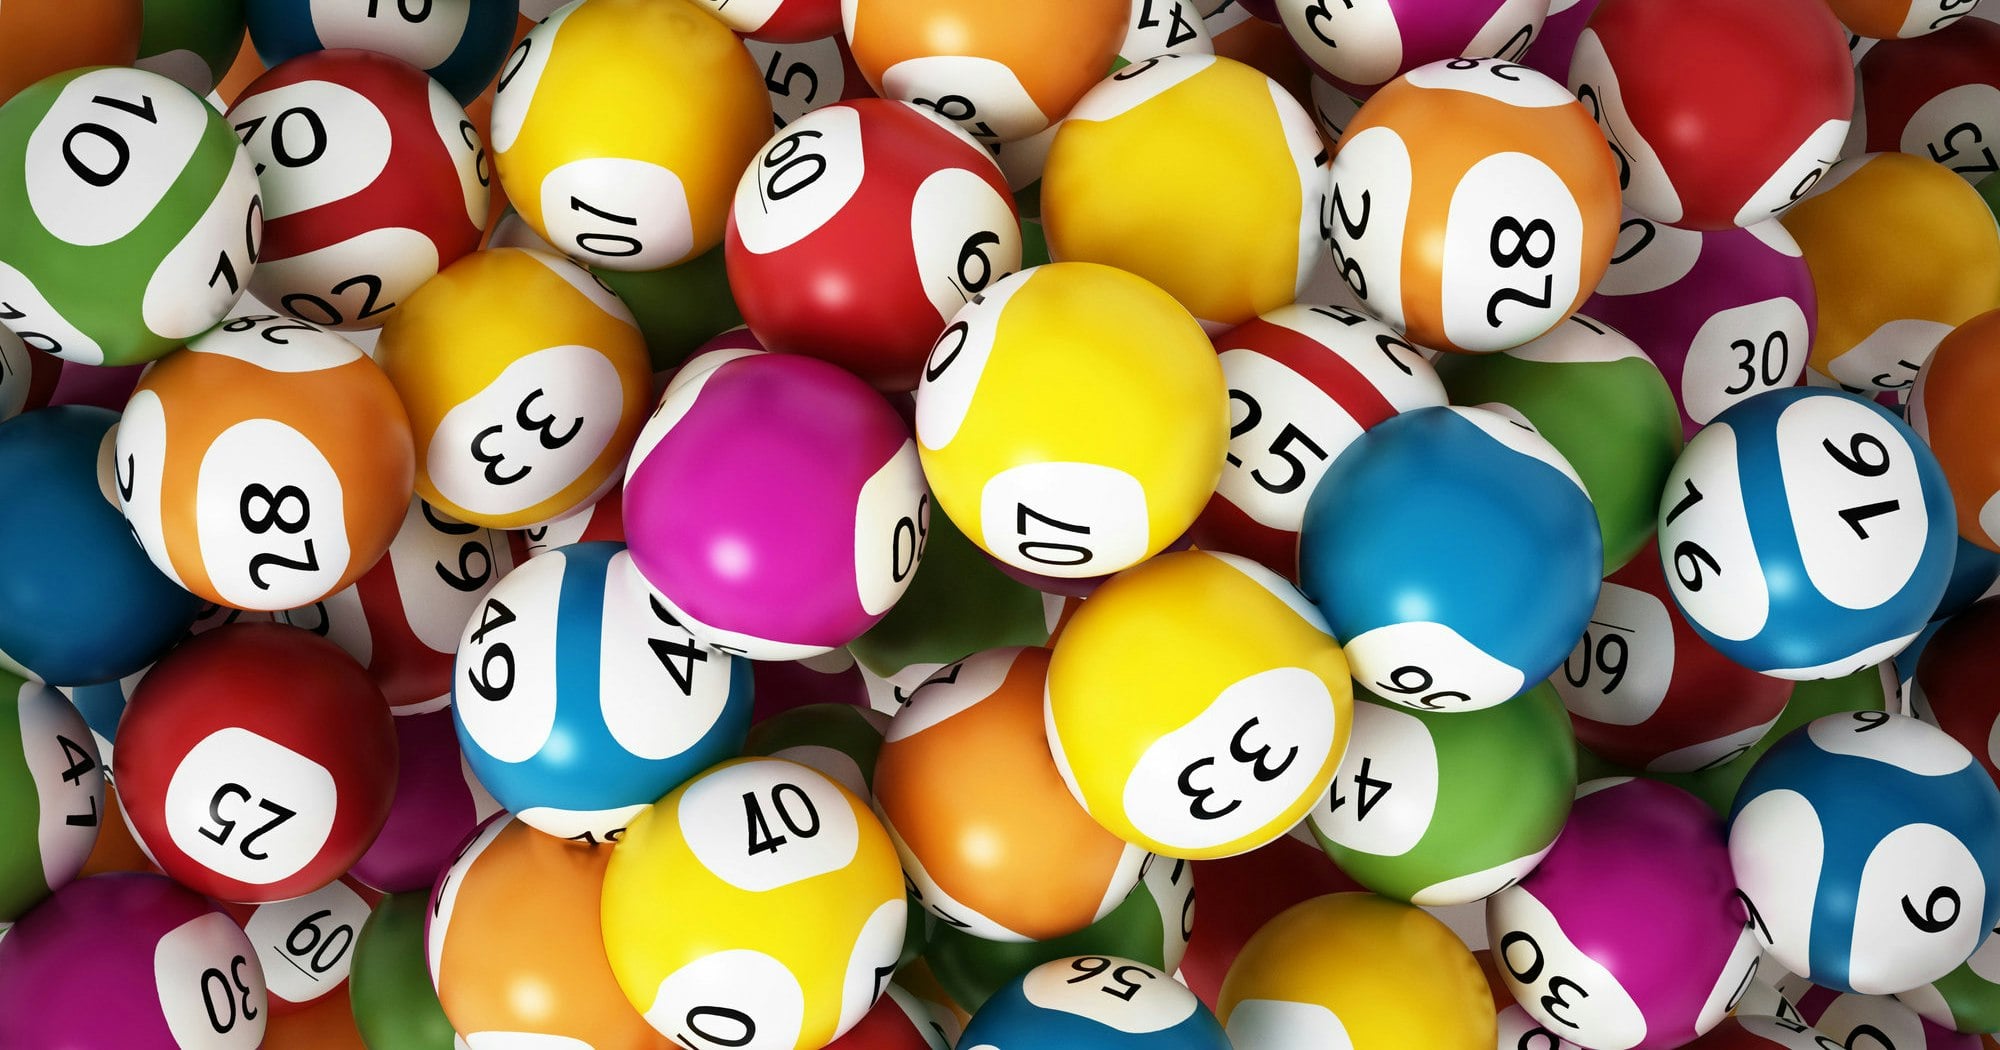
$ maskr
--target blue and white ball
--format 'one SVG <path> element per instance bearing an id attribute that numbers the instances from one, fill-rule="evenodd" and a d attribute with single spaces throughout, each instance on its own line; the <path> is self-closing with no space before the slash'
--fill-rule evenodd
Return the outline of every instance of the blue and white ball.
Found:
<path id="1" fill-rule="evenodd" d="M 1773 961 L 1820 986 L 1872 995 L 1902 992 L 1936 980 L 1965 962 L 2000 916 L 2000 790 L 1965 748 L 1941 730 L 1913 718 L 1873 710 L 1820 717 L 1777 742 L 1749 771 L 1736 797 L 1729 828 L 1730 861 L 1755 931 Z"/>
<path id="2" fill-rule="evenodd" d="M 1786 387 L 1758 394 L 1726 410 L 1692 439 L 1668 476 L 1660 507 L 1658 547 L 1671 594 L 1690 624 L 1726 657 L 1761 673 L 1796 680 L 1835 679 L 1881 661 L 1901 650 L 1921 631 L 1945 592 L 1954 563 L 1955 515 L 1946 480 L 1933 454 L 1900 419 L 1879 405 L 1839 390 Z"/>
<path id="3" fill-rule="evenodd" d="M 630 818 L 700 771 L 740 753 L 751 715 L 751 673 L 749 663 L 703 647 L 675 621 L 634 570 L 623 543 L 594 542 L 565 546 L 530 561 L 498 582 L 472 615 L 461 638 L 453 681 L 453 709 L 464 756 L 473 773 L 501 805 L 541 832 L 590 843 L 617 841 Z"/>
<path id="4" fill-rule="evenodd" d="M 1230 1050 L 1231 1042 L 1214 1015 L 1186 986 L 1159 969 L 1114 956 L 1076 956 L 1052 960 L 1029 970 L 990 997 L 970 1019 L 957 1045 L 965 1050 Z"/>
<path id="5" fill-rule="evenodd" d="M 1356 438 L 1327 471 L 1307 503 L 1299 544 L 1300 583 L 1341 640 L 1356 680 L 1386 700 L 1425 710 L 1474 710 L 1501 704 L 1547 678 L 1563 663 L 1590 618 L 1600 588 L 1602 543 L 1596 516 L 1577 474 L 1558 451 L 1513 410 L 1497 404 L 1478 407 L 1424 407 L 1392 417 Z"/>
<path id="6" fill-rule="evenodd" d="M 461 105 L 469 105 L 493 80 L 509 50 L 519 11 L 519 0 L 248 0 L 244 10 L 251 41 L 267 69 L 305 52 L 343 48 L 369 50 L 393 56 L 421 69 L 443 85 Z"/>

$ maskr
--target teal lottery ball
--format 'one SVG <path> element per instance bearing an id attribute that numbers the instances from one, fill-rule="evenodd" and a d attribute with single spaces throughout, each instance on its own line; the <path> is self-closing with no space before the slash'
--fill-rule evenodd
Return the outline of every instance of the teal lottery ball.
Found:
<path id="1" fill-rule="evenodd" d="M 126 365 L 156 359 L 221 321 L 246 287 L 259 247 L 263 219 L 258 184 L 250 160 L 225 120 L 184 87 L 165 77 L 135 69 L 102 67 L 66 72 L 38 82 L 0 108 L 0 302 L 0 319 L 30 345 L 83 365 Z"/>
<path id="2" fill-rule="evenodd" d="M 1314 836 L 1345 874 L 1378 893 L 1424 906 L 1458 905 L 1483 898 L 1528 874 L 1553 845 L 1569 813 L 1576 788 L 1576 753 L 1567 713 L 1555 690 L 1545 682 L 1510 702 L 1493 708 L 1461 713 L 1422 712 L 1358 695 L 1349 748 L 1329 792 L 1307 817 Z"/>
<path id="3" fill-rule="evenodd" d="M 495 77 L 512 43 L 518 15 L 519 0 L 246 0 L 248 32 L 260 59 L 268 69 L 305 52 L 347 48 L 368 50 L 390 55 L 420 69 L 444 86 L 462 106 L 471 103 Z"/>
<path id="4" fill-rule="evenodd" d="M 971 1018 L 957 1045 L 969 1050 L 1230 1050 L 1231 1043 L 1214 1016 L 1187 987 L 1161 970 L 1122 957 L 1097 955 L 1060 958 L 1032 968 L 987 1000 Z"/>
<path id="5" fill-rule="evenodd" d="M 1426 710 L 1471 711 L 1503 703 L 1551 675 L 1568 655 L 1592 613 L 1601 580 L 1602 548 L 1597 521 L 1580 479 L 1561 454 L 1510 408 L 1423 407 L 1394 416 L 1362 434 L 1336 459 L 1310 496 L 1299 541 L 1300 582 L 1343 644 L 1356 681 L 1386 700 Z"/>
<path id="6" fill-rule="evenodd" d="M 1731 866 L 1768 956 L 1787 969 L 1829 989 L 1866 994 L 1900 993 L 1946 976 L 1968 959 L 2000 916 L 2000 791 L 1966 748 L 1936 727 L 1907 716 L 1865 711 L 1820 717 L 1776 743 L 1752 768 L 1737 793 L 1728 829 Z"/>
<path id="7" fill-rule="evenodd" d="M 693 775 L 741 752 L 751 713 L 750 663 L 698 646 L 645 585 L 621 543 L 593 542 L 563 547 L 526 562 L 497 583 L 475 610 L 461 637 L 452 688 L 454 714 L 466 763 L 493 798 L 525 823 L 546 833 L 592 844 L 619 839 L 628 821 Z"/>
<path id="8" fill-rule="evenodd" d="M 114 681 L 148 666 L 190 627 L 203 603 L 160 573 L 139 545 L 113 500 L 107 439 L 118 416 L 108 410 L 80 405 L 39 409 L 0 424 L 0 504 L 0 537 L 4 537 L 5 567 L 0 572 L 0 668 L 19 671 L 61 687 Z"/>
<path id="9" fill-rule="evenodd" d="M 104 776 L 91 735 L 80 714 L 55 689 L 0 671 L 0 927 L 15 920 L 79 873 L 94 845 L 104 813 Z"/>
<path id="10" fill-rule="evenodd" d="M 1729 659 L 1767 675 L 1802 680 L 1841 676 L 1894 655 L 1918 635 L 1945 593 L 1953 565 L 1956 529 L 1952 500 L 1937 460 L 1909 428 L 1885 408 L 1844 391 L 1786 387 L 1758 394 L 1726 410 L 1693 438 L 1669 475 L 1660 504 L 1659 549 L 1670 593 L 1691 626 Z"/>

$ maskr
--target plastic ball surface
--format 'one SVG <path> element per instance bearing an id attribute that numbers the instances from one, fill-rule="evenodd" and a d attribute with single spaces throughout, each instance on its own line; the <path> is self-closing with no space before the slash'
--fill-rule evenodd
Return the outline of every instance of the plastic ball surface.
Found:
<path id="1" fill-rule="evenodd" d="M 1967 750 L 1940 730 L 1910 717 L 1880 712 L 1859 712 L 1821 717 L 1778 742 L 1750 771 L 1736 797 L 1730 818 L 1729 851 L 1738 884 L 1752 911 L 1752 925 L 1770 958 L 1812 982 L 1844 992 L 1882 994 L 1904 991 L 1941 978 L 1967 960 L 2000 914 L 2000 791 Z"/>
<path id="2" fill-rule="evenodd" d="M 731 6 L 731 0 L 697 0 L 701 5 L 746 39 L 782 43 L 814 41 L 839 34 L 841 30 L 841 13 L 839 0 L 756 0 Z"/>
<path id="3" fill-rule="evenodd" d="M 1299 550 L 1300 581 L 1343 645 L 1357 681 L 1384 699 L 1425 710 L 1473 710 L 1505 702 L 1556 671 L 1589 619 L 1602 573 L 1602 545 L 1593 509 L 1574 471 L 1553 447 L 1508 409 L 1437 407 L 1404 412 L 1361 435 L 1323 477 L 1306 508 Z M 1433 538 L 1437 522 L 1478 523 L 1443 544 Z"/>
<path id="4" fill-rule="evenodd" d="M 135 67 L 171 78 L 195 94 L 204 95 L 216 88 L 238 57 L 245 34 L 244 0 L 166 0 L 143 5 L 143 24 Z"/>
<path id="5" fill-rule="evenodd" d="M 1934 160 L 1975 184 L 1998 169 L 1992 149 L 1993 137 L 2000 129 L 2000 75 L 1993 70 L 1994 58 L 2000 55 L 2000 25 L 1983 17 L 1964 22 L 1951 34 L 1931 34 L 1905 41 L 1879 40 L 1856 64 L 1857 92 L 1856 117 L 1848 148 L 1857 141 L 1870 152 L 1898 150 Z"/>
<path id="6" fill-rule="evenodd" d="M 1829 8 L 1849 30 L 1862 36 L 1880 39 L 1917 37 L 1938 31 L 1973 13 L 1979 0 L 1827 0 Z"/>
<path id="7" fill-rule="evenodd" d="M 925 476 L 941 507 L 973 543 L 1008 566 L 1046 576 L 1081 579 L 1117 572 L 1164 550 L 1192 524 L 1221 477 L 1229 426 L 1226 382 L 1212 347 L 1193 317 L 1165 291 L 1141 278 L 1095 263 L 1053 263 L 1003 278 L 958 312 L 933 349 L 917 392 L 916 433 Z"/>
<path id="8" fill-rule="evenodd" d="M 443 710 L 401 714 L 394 718 L 398 763 L 395 788 L 386 822 L 367 850 L 351 867 L 350 875 L 364 885 L 393 895 L 428 890 L 451 863 L 458 845 L 500 808 L 463 760 L 451 712 Z"/>
<path id="9" fill-rule="evenodd" d="M 1547 333 L 1582 304 L 1609 264 L 1620 221 L 1616 164 L 1585 109 L 1559 84 L 1525 67 L 1492 59 L 1456 59 L 1418 67 L 1378 91 L 1349 123 L 1332 158 L 1330 190 L 1319 226 L 1332 245 L 1334 265 L 1363 308 L 1425 347 L 1464 352 L 1492 352 L 1520 345 Z"/>
<path id="10" fill-rule="evenodd" d="M 1275 5 L 1285 27 L 1302 55 L 1328 83 L 1362 100 L 1396 76 L 1418 66 L 1449 59 L 1495 57 L 1519 62 L 1540 33 L 1550 5 L 1535 0 L 1363 0 L 1359 4 L 1330 0 L 1281 0 Z"/>
<path id="11" fill-rule="evenodd" d="M 617 841 L 631 818 L 700 770 L 740 753 L 750 714 L 750 670 L 746 662 L 700 646 L 648 590 L 623 546 L 610 542 L 566 546 L 529 562 L 496 585 L 469 619 L 458 644 L 452 708 L 468 766 L 498 802 L 523 822 L 549 835 L 591 843 Z"/>
<path id="12" fill-rule="evenodd" d="M 221 321 L 244 290 L 259 254 L 263 208 L 251 160 L 224 119 L 184 87 L 160 75 L 127 68 L 95 68 L 66 72 L 39 82 L 0 108 L 0 209 L 15 217 L 0 234 L 0 297 L 8 306 L 0 320 L 30 346 L 85 365 L 125 365 L 154 360 Z"/>
<path id="13" fill-rule="evenodd" d="M 55 8 L 27 4 L 17 5 L 0 17 L 0 39 L 5 39 L 5 47 L 0 49 L 0 104 L 45 77 L 78 67 L 127 65 L 139 54 L 143 19 L 143 0 L 88 0 L 73 7 Z"/>
<path id="14" fill-rule="evenodd" d="M 1227 1050 L 1232 1044 L 1213 1013 L 1171 975 L 1128 959 L 1098 955 L 1057 959 L 1032 968 L 987 1000 L 967 1025 L 957 1044 L 971 1050 L 1026 1050 L 1033 1047 L 1067 1050 L 1102 1048 L 1109 1050 Z"/>
<path id="15" fill-rule="evenodd" d="M 515 29 L 520 0 L 242 0 L 250 38 L 263 64 L 273 68 L 301 54 L 332 49 L 361 49 L 385 54 L 423 71 L 444 86 L 460 104 L 469 104 L 488 86 L 499 71 Z"/>
<path id="16" fill-rule="evenodd" d="M 13 923 L 77 875 L 91 853 L 104 820 L 112 819 L 106 806 L 104 769 L 87 723 L 56 689 L 0 670 L 0 797 L 9 816 L 0 832 L 6 848 L 0 850 L 0 923 Z"/>
<path id="17" fill-rule="evenodd" d="M 2000 457 L 1993 454 L 2000 431 L 1985 407 L 2000 377 L 2000 309 L 1978 315 L 1952 331 L 1937 346 L 1918 371 L 1909 401 L 1908 423 L 1937 457 L 1951 491 L 1959 536 L 1988 550 L 2000 552 Z"/>
<path id="18" fill-rule="evenodd" d="M 1908 427 L 1879 405 L 1836 390 L 1794 388 L 1764 392 L 1724 412 L 1690 442 L 1669 476 L 1660 504 L 1659 551 L 1670 592 L 1679 610 L 1704 640 L 1732 660 L 1761 673 L 1798 680 L 1839 677 L 1899 652 L 1921 630 L 1949 582 L 1956 532 L 1950 493 L 1936 459 Z"/>
<path id="19" fill-rule="evenodd" d="M 907 906 L 895 849 L 866 803 L 812 769 L 780 759 L 748 758 L 720 764 L 688 782 L 635 819 L 611 857 L 603 888 L 605 951 L 622 990 L 655 1028 L 688 1048 L 734 1047 L 807 1050 L 825 1044 L 857 1024 L 882 993 L 904 942 Z M 661 886 L 675 886 L 676 905 L 662 908 Z"/>
<path id="20" fill-rule="evenodd" d="M 273 1015 L 299 1015 L 314 1003 L 344 1001 L 358 931 L 365 922 L 378 893 L 342 877 L 313 892 L 295 898 L 258 904 L 227 904 L 224 909 L 242 926 L 257 954 L 266 978 L 267 992 Z"/>
<path id="21" fill-rule="evenodd" d="M 719 351 L 693 360 L 678 373 L 639 436 L 624 479 L 624 516 L 632 560 L 672 617 L 704 645 L 756 659 L 798 659 L 845 645 L 881 619 L 906 591 L 920 561 L 930 508 L 915 442 L 896 409 L 855 376 L 819 359 L 750 351 Z"/>

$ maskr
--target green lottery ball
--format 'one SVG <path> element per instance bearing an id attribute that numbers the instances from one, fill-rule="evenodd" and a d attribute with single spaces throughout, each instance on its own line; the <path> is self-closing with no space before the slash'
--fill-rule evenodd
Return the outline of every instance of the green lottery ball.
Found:
<path id="1" fill-rule="evenodd" d="M 748 731 L 743 754 L 783 758 L 808 766 L 836 781 L 864 800 L 872 798 L 872 779 L 877 759 L 890 718 L 885 714 L 846 703 L 819 703 L 793 708 L 767 718 Z"/>
<path id="2" fill-rule="evenodd" d="M 1594 507 L 1603 538 L 1605 575 L 1615 571 L 1642 550 L 1655 532 L 1660 490 L 1683 445 L 1682 425 L 1672 389 L 1655 364 L 1627 337 L 1582 315 L 1574 315 L 1547 335 L 1508 352 L 1488 355 L 1442 355 L 1434 363 L 1453 404 L 1478 405 L 1495 402 L 1514 408 L 1560 451 L 1579 475 Z"/>
<path id="3" fill-rule="evenodd" d="M 454 1050 L 456 1036 L 441 1006 L 426 964 L 425 921 L 429 908 L 429 892 L 421 890 L 384 896 L 376 905 L 354 944 L 349 977 L 350 1000 L 357 1030 L 369 1050 Z"/>
<path id="4" fill-rule="evenodd" d="M 206 95 L 217 87 L 238 56 L 245 34 L 245 0 L 144 0 L 142 30 L 136 67 L 168 77 L 199 95 Z"/>
<path id="5" fill-rule="evenodd" d="M 1309 826 L 1325 851 L 1348 876 L 1382 895 L 1424 906 L 1460 904 L 1484 898 L 1529 873 L 1554 843 L 1573 802 L 1577 768 L 1575 745 L 1566 710 L 1552 687 L 1544 683 L 1505 703 L 1476 711 L 1431 713 L 1389 703 L 1357 690 L 1350 746 L 1331 788 L 1308 815 Z"/>
<path id="6" fill-rule="evenodd" d="M 262 207 L 252 162 L 223 118 L 184 86 L 158 74 L 128 68 L 98 67 L 61 73 L 38 82 L 0 107 L 0 319 L 29 345 L 86 365 L 128 365 L 156 359 L 220 322 L 240 296 L 254 265 L 262 229 Z"/>
<path id="7" fill-rule="evenodd" d="M 104 774 L 91 733 L 80 713 L 56 689 L 0 670 L 0 768 L 0 926 L 11 923 L 77 875 L 94 847 L 104 811 Z"/>

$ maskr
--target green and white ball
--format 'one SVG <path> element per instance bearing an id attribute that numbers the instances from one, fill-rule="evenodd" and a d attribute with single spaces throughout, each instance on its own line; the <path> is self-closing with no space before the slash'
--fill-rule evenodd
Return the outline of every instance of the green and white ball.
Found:
<path id="1" fill-rule="evenodd" d="M 161 75 L 130 68 L 98 67 L 66 72 L 41 80 L 0 107 L 0 271 L 0 321 L 31 345 L 69 361 L 92 365 L 124 365 L 154 360 L 220 322 L 241 295 L 255 263 L 262 233 L 262 207 L 252 162 L 223 118 L 185 87 Z"/>
<path id="2" fill-rule="evenodd" d="M 1484 898 L 1528 874 L 1552 846 L 1568 815 L 1576 783 L 1575 743 L 1566 712 L 1554 689 L 1545 683 L 1504 704 L 1474 711 L 1432 713 L 1392 704 L 1357 690 L 1351 742 L 1332 786 L 1308 816 L 1308 824 L 1324 850 L 1347 875 L 1379 894 L 1427 907 L 1464 903 Z"/>
<path id="3" fill-rule="evenodd" d="M 10 924 L 77 875 L 94 846 L 104 813 L 104 775 L 90 730 L 77 710 L 54 688 L 0 670 L 0 924 Z"/>

